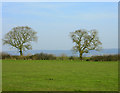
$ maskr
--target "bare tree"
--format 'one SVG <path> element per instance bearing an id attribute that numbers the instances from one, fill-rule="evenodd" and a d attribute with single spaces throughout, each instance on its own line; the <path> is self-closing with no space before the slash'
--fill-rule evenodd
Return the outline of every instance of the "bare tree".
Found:
<path id="1" fill-rule="evenodd" d="M 36 32 L 31 28 L 27 26 L 17 26 L 19 27 L 15 27 L 10 31 L 6 34 L 3 40 L 3 44 L 7 44 L 12 46 L 18 49 L 20 53 L 20 55 L 23 55 L 23 51 L 27 49 L 28 50 L 32 49 L 32 46 L 30 45 L 31 41 L 36 41 L 37 39 Z"/>
<path id="2" fill-rule="evenodd" d="M 88 53 L 90 49 L 91 50 L 100 50 L 101 49 L 100 45 L 102 44 L 99 39 L 98 37 L 98 33 L 97 30 L 92 30 L 88 31 L 84 29 L 80 30 L 76 30 L 75 32 L 71 32 L 70 35 L 72 39 L 73 43 L 75 43 L 75 47 L 74 45 L 73 49 L 75 52 L 79 52 L 80 58 L 81 61 L 82 59 L 83 53 Z"/>

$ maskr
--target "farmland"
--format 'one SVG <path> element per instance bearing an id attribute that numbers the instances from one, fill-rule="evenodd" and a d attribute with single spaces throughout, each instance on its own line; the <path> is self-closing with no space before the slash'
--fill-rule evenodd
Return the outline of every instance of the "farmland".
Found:
<path id="1" fill-rule="evenodd" d="M 82 61 L 59 60 L 2 60 L 2 71 L 3 69 L 2 76 L 2 90 L 5 91 L 117 91 L 118 89 L 118 63 L 117 61 L 105 62 L 96 62 Z"/>

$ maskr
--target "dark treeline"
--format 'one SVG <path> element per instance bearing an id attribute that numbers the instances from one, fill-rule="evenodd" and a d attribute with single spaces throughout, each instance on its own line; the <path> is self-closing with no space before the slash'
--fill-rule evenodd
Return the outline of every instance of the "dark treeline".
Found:
<path id="1" fill-rule="evenodd" d="M 22 56 L 12 55 L 5 53 L 1 53 L 0 55 L 0 59 L 4 59 L 19 60 L 79 60 L 79 57 L 71 56 L 69 57 L 64 54 L 63 54 L 60 56 L 56 57 L 55 55 L 51 54 L 41 53 L 32 55 Z M 101 56 L 84 57 L 83 59 L 85 61 L 118 61 L 120 57 L 120 55 L 103 55 Z"/>
<path id="2" fill-rule="evenodd" d="M 94 56 L 90 57 L 90 59 L 88 60 L 93 61 L 118 61 L 120 57 L 120 55 L 104 55 L 102 56 Z"/>

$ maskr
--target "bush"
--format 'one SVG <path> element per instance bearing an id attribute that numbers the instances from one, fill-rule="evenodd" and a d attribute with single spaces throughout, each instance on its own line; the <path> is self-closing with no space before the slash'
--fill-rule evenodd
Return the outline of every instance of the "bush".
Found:
<path id="1" fill-rule="evenodd" d="M 90 59 L 86 59 L 86 61 L 90 61 Z"/>
<path id="2" fill-rule="evenodd" d="M 35 60 L 55 60 L 57 58 L 55 56 L 51 54 L 41 53 L 40 54 L 36 54 L 29 57 Z"/>
<path id="3" fill-rule="evenodd" d="M 70 60 L 80 60 L 81 61 L 79 57 L 74 56 L 70 56 L 69 59 Z"/>
<path id="4" fill-rule="evenodd" d="M 18 60 L 28 60 L 29 58 L 29 56 L 11 56 L 11 59 Z"/>
<path id="5" fill-rule="evenodd" d="M 68 58 L 66 54 L 61 54 L 61 56 L 57 58 L 60 60 L 68 60 Z"/>
<path id="6" fill-rule="evenodd" d="M 101 56 L 93 56 L 89 59 L 92 61 L 118 61 L 118 55 L 105 55 Z M 119 56 L 120 56 L 120 55 L 119 54 Z"/>
<path id="7" fill-rule="evenodd" d="M 0 55 L 2 60 L 3 59 L 7 59 L 20 60 L 55 60 L 56 58 L 57 57 L 51 54 L 47 54 L 43 53 L 32 55 L 28 56 L 30 55 L 24 56 L 19 56 L 15 55 L 13 56 L 6 53 L 1 53 Z"/>
<path id="8" fill-rule="evenodd" d="M 69 60 L 75 60 L 75 59 L 72 55 L 71 57 L 70 55 Z"/>
<path id="9" fill-rule="evenodd" d="M 0 59 L 11 59 L 11 55 L 3 52 L 1 53 L 0 54 Z"/>

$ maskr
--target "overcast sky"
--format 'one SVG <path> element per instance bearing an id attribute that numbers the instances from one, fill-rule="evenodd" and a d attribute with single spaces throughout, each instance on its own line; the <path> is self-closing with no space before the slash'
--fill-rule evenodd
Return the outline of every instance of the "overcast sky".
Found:
<path id="1" fill-rule="evenodd" d="M 9 3 L 7 2 L 2 4 L 2 22 L 3 28 L 2 33 L 3 37 L 8 32 L 14 27 L 19 26 L 29 26 L 34 29 L 37 33 L 38 38 L 38 42 L 32 43 L 33 49 L 34 50 L 68 50 L 72 49 L 73 45 L 72 41 L 69 35 L 69 33 L 79 29 L 88 29 L 86 30 L 97 29 L 98 31 L 100 40 L 104 44 L 101 46 L 105 49 L 113 48 L 117 48 L 118 46 L 118 4 L 117 2 L 105 3 L 106 2 L 100 3 L 95 3 L 91 2 L 91 3 L 74 2 L 69 3 L 61 2 L 56 3 L 52 2 L 48 2 L 44 3 L 40 2 L 32 3 L 34 2 L 28 3 L 20 2 L 12 3 L 14 2 Z M 3 50 L 14 50 L 9 47 L 9 46 L 5 45 L 7 46 L 3 46 Z"/>

